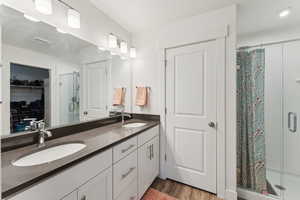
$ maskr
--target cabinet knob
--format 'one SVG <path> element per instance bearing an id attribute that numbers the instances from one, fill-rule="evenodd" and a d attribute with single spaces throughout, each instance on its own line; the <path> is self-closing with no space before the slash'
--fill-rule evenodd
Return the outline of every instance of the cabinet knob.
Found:
<path id="1" fill-rule="evenodd" d="M 87 200 L 86 196 L 84 196 L 86 195 L 82 196 L 81 200 Z"/>
<path id="2" fill-rule="evenodd" d="M 210 122 L 208 125 L 209 127 L 214 128 L 216 127 L 216 124 L 214 122 Z"/>

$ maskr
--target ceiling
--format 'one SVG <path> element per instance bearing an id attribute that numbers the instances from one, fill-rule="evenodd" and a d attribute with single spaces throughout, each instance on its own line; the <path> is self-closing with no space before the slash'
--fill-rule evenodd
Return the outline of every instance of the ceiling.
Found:
<path id="1" fill-rule="evenodd" d="M 73 62 L 78 62 L 78 55 L 82 49 L 92 46 L 91 44 L 85 41 L 79 39 L 69 34 L 64 34 L 57 32 L 55 28 L 47 24 L 40 22 L 36 23 L 28 20 L 24 18 L 22 14 L 12 9 L 3 7 L 0 11 L 0 24 L 2 24 L 2 35 L 3 43 L 19 47 L 24 48 L 43 53 L 49 55 L 61 58 L 61 59 Z"/>
<path id="2" fill-rule="evenodd" d="M 168 23 L 178 19 L 187 17 L 206 12 L 210 10 L 216 9 L 231 5 L 235 3 L 239 5 L 238 18 L 238 31 L 239 35 L 257 32 L 269 29 L 280 28 L 284 26 L 292 26 L 300 23 L 300 0 L 121 0 L 89 0 L 98 8 L 130 32 L 135 33 L 160 27 Z M 290 17 L 285 19 L 278 19 L 278 13 L 279 11 L 290 6 L 292 7 L 292 13 Z"/>

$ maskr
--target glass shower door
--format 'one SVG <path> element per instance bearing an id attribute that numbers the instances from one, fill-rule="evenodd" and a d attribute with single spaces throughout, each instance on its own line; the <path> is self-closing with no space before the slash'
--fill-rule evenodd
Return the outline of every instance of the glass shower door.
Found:
<path id="1" fill-rule="evenodd" d="M 283 193 L 284 200 L 293 200 L 300 199 L 300 133 L 299 129 L 300 103 L 300 58 L 299 54 L 300 50 L 300 42 L 292 42 L 283 44 L 283 56 L 284 60 L 283 64 L 284 68 L 283 75 L 284 90 L 283 101 L 284 119 L 283 123 L 284 129 L 283 133 L 284 135 L 283 143 L 284 151 L 284 156 L 282 178 L 282 184 L 285 189 Z"/>
<path id="2" fill-rule="evenodd" d="M 263 195 L 267 195 L 273 199 L 288 200 L 295 200 L 300 199 L 300 129 L 299 131 L 300 106 L 300 41 L 294 41 L 273 45 L 269 45 L 256 49 L 244 49 L 238 53 L 240 68 L 238 71 L 238 123 L 238 181 L 239 187 L 253 192 L 257 199 L 266 199 Z"/>
<path id="3" fill-rule="evenodd" d="M 80 74 L 78 72 L 70 73 L 61 74 L 59 77 L 59 107 L 60 105 L 59 112 L 59 124 L 67 124 L 80 121 L 79 120 L 79 75 Z"/>

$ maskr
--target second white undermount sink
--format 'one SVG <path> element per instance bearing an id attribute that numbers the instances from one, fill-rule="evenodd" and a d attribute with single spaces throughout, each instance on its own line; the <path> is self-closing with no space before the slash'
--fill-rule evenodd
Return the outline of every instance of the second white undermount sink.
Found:
<path id="1" fill-rule="evenodd" d="M 24 156 L 11 163 L 15 166 L 22 167 L 24 167 L 33 166 L 48 163 L 65 157 L 73 154 L 80 151 L 86 147 L 86 145 L 82 143 L 64 143 L 66 144 L 62 144 L 49 147 L 43 149 Z"/>
<path id="2" fill-rule="evenodd" d="M 147 123 L 129 123 L 122 126 L 125 128 L 137 128 L 145 126 Z"/>

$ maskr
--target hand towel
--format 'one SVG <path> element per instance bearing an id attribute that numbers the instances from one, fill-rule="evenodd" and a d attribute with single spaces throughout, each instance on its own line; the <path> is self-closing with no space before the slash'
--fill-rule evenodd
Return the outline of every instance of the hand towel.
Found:
<path id="1" fill-rule="evenodd" d="M 123 88 L 116 88 L 114 92 L 113 103 L 114 106 L 122 105 L 123 104 L 123 100 L 124 92 Z"/>
<path id="2" fill-rule="evenodd" d="M 147 103 L 148 91 L 146 87 L 137 87 L 136 96 L 136 105 L 139 106 L 143 106 L 147 105 Z"/>

